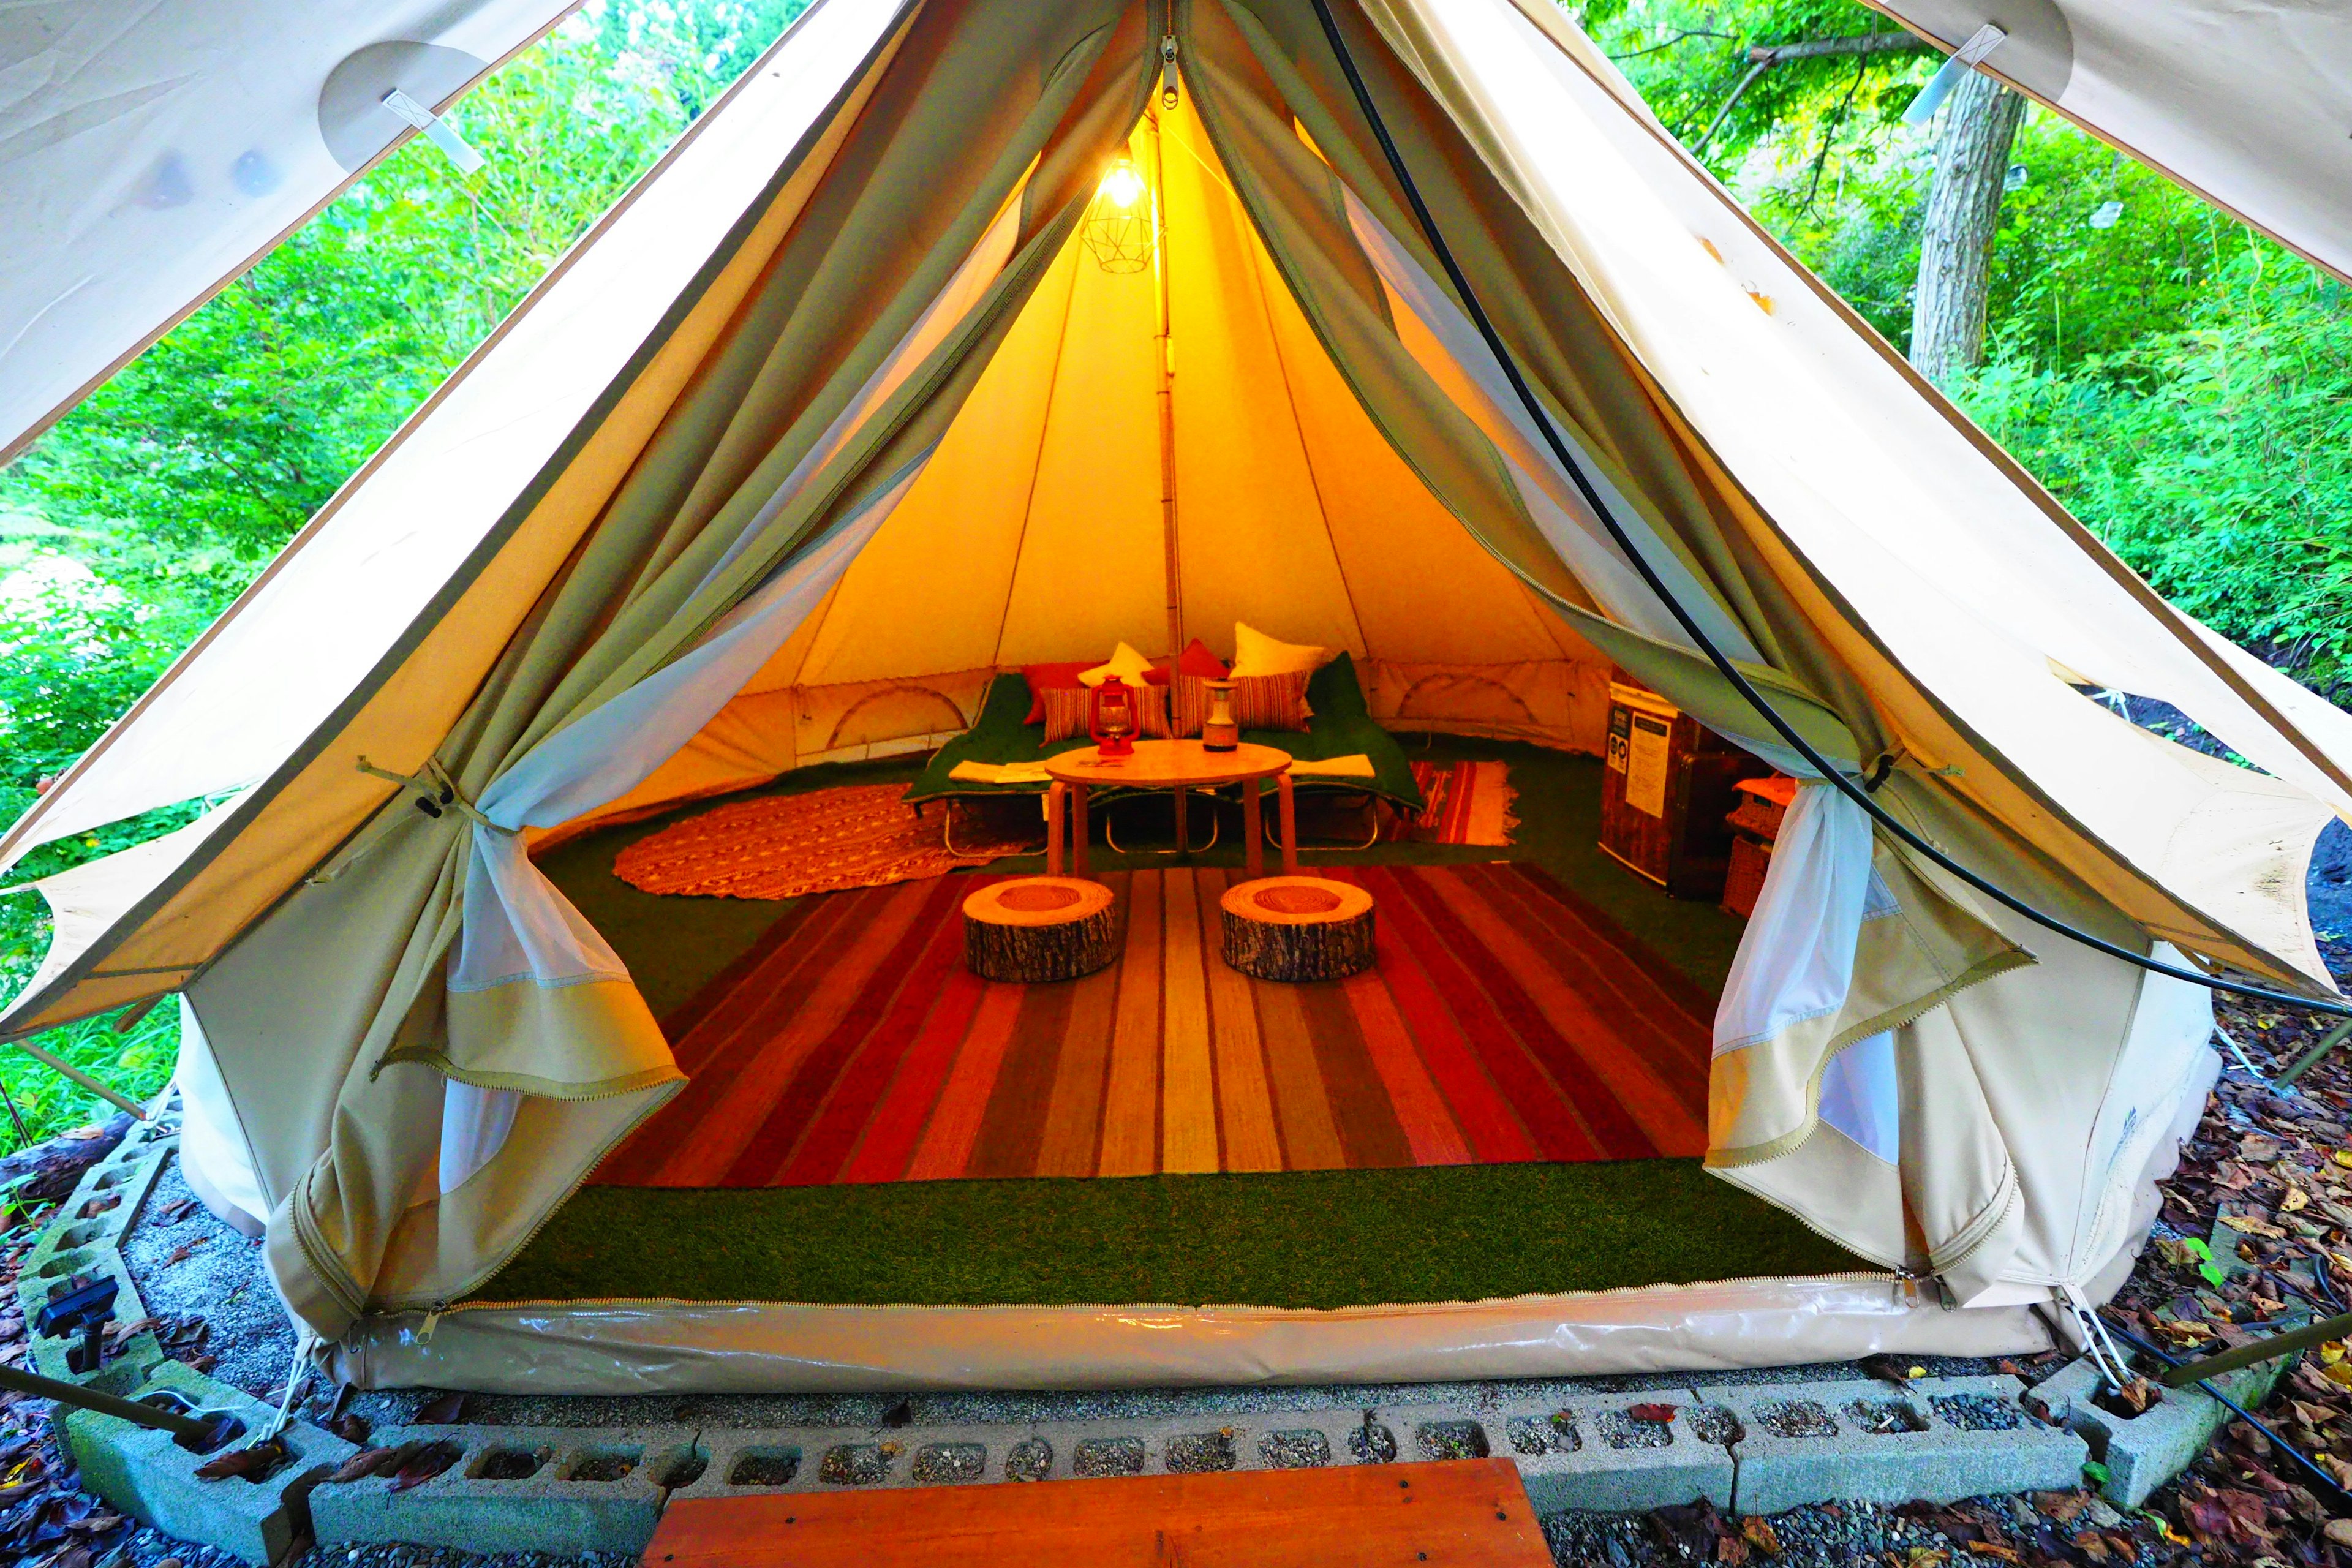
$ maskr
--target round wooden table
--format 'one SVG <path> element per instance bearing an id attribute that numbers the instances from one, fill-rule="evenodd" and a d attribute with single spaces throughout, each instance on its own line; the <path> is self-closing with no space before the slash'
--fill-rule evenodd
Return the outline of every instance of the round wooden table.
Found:
<path id="1" fill-rule="evenodd" d="M 1288 753 L 1272 747 L 1245 743 L 1230 752 L 1212 752 L 1197 740 L 1139 740 L 1129 756 L 1104 759 L 1094 747 L 1076 748 L 1047 759 L 1043 766 L 1055 782 L 1048 791 L 1048 875 L 1063 874 L 1063 817 L 1066 805 L 1072 826 L 1069 875 L 1087 876 L 1088 791 L 1096 787 L 1171 788 L 1175 792 L 1177 842 L 1185 844 L 1186 792 L 1238 783 L 1243 785 L 1246 868 L 1252 879 L 1264 875 L 1260 783 L 1270 776 L 1277 782 L 1282 868 L 1286 875 L 1297 870 L 1295 805 Z"/>

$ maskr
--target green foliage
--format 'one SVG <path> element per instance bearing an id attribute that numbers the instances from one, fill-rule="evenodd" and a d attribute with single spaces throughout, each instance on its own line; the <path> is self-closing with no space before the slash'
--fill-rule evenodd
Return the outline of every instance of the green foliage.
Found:
<path id="1" fill-rule="evenodd" d="M 120 1034 L 112 1027 L 123 1009 L 89 1018 L 45 1033 L 37 1043 L 134 1100 L 142 1101 L 160 1092 L 170 1080 L 176 1063 L 178 1008 L 167 998 Z M 115 1114 L 115 1108 L 19 1051 L 0 1047 L 0 1082 L 16 1115 L 0 1110 L 0 1156 L 21 1147 L 16 1124 L 20 1117 L 32 1142 L 37 1142 L 71 1129 Z"/>
<path id="2" fill-rule="evenodd" d="M 597 0 L 491 76 L 452 115 L 488 163 L 464 177 L 426 141 L 412 141 L 86 400 L 0 475 L 0 821 L 12 820 L 155 679 L 717 94 L 775 37 L 807 0 Z M 10 873 L 20 881 L 128 847 L 192 819 L 205 803 L 189 801 L 40 848 Z M 175 1015 L 163 1007 L 126 1038 L 88 1023 L 46 1037 L 47 1048 L 134 1087 L 151 1065 L 132 1058 Z M 0 897 L 0 999 L 22 986 L 47 945 L 47 920 L 37 896 Z M 79 1090 L 34 1089 L 26 1058 L 6 1053 L 0 1073 L 50 1129 L 87 1113 Z"/>
<path id="3" fill-rule="evenodd" d="M 1687 144 L 1696 144 L 1713 127 L 1702 153 L 1718 173 L 1728 174 L 1759 148 L 1785 154 L 1802 146 L 1815 195 L 1825 166 L 1818 161 L 1844 139 L 1870 138 L 1898 117 L 1933 69 L 1937 58 L 1923 49 L 1786 60 L 1758 73 L 1747 55 L 1750 47 L 1900 33 L 1891 21 L 1848 0 L 1590 0 L 1582 8 L 1583 23 L 1639 89 L 1664 123 Z"/>
<path id="4" fill-rule="evenodd" d="M 2181 328 L 2148 332 L 2116 353 L 2088 356 L 2067 369 L 2042 367 L 2016 346 L 1987 367 L 1962 391 L 1963 405 L 2163 594 L 2205 623 L 2323 690 L 2352 681 L 2352 310 L 2345 289 L 2266 243 L 2250 246 L 2239 236 L 2239 253 L 2197 294 Z"/>

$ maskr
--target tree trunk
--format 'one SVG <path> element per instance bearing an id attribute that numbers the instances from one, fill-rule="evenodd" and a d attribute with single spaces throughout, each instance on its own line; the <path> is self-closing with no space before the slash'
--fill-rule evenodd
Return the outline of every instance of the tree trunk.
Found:
<path id="1" fill-rule="evenodd" d="M 1933 181 L 1923 217 L 1921 258 L 1915 295 L 1910 358 L 1921 374 L 1942 386 L 1981 362 L 1984 345 L 1990 253 L 2012 143 L 2024 110 L 2024 99 L 1981 72 L 1971 71 L 1957 89 L 1947 109 Z"/>

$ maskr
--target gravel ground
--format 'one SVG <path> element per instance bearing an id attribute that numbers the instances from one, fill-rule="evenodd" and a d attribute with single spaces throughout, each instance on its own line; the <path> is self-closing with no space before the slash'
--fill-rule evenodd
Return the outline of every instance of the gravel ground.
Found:
<path id="1" fill-rule="evenodd" d="M 196 1317 L 212 1330 L 204 1351 L 217 1359 L 209 1375 L 257 1397 L 281 1389 L 295 1349 L 291 1327 L 262 1266 L 262 1247 L 209 1214 L 188 1189 L 174 1154 L 166 1163 L 123 1246 L 123 1254 L 149 1313 L 159 1319 Z"/>

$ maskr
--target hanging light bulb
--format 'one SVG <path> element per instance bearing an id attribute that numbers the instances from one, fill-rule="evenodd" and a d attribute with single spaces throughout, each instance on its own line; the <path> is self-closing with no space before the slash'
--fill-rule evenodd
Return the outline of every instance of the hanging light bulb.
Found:
<path id="1" fill-rule="evenodd" d="M 1124 155 L 1114 162 L 1101 182 L 1082 224 L 1082 239 L 1089 254 L 1105 271 L 1117 274 L 1139 273 L 1150 266 L 1153 256 L 1154 228 L 1149 186 L 1131 161 Z"/>

